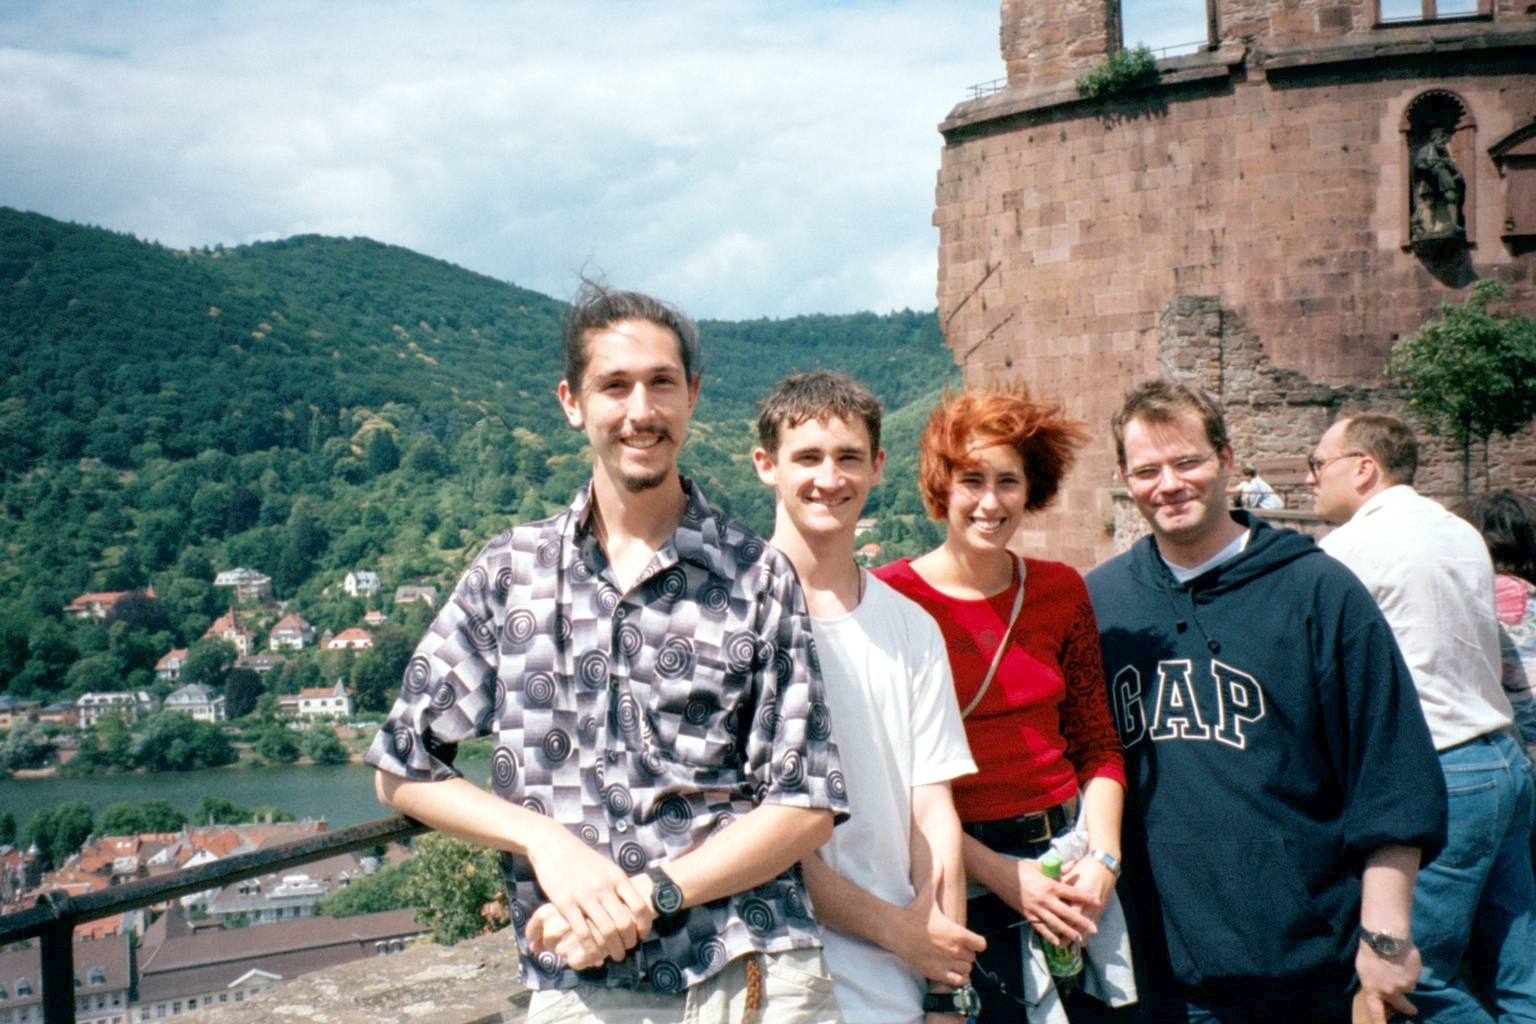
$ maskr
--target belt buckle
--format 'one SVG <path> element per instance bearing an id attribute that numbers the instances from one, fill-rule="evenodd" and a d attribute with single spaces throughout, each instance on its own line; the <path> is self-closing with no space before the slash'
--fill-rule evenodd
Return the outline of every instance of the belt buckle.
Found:
<path id="1" fill-rule="evenodd" d="M 1049 811 L 1026 816 L 1024 820 L 1024 832 L 1023 841 L 1027 844 L 1036 844 L 1048 841 L 1052 835 L 1052 830 Z"/>

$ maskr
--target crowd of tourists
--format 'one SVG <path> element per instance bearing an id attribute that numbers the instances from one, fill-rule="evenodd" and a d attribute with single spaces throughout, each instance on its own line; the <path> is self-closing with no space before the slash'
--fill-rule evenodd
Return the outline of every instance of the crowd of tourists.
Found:
<path id="1" fill-rule="evenodd" d="M 491 542 L 468 569 L 409 662 L 398 700 L 369 752 L 381 801 L 437 829 L 500 851 L 531 1024 L 559 1021 L 903 1024 L 981 1021 L 1536 1021 L 1536 875 L 1531 867 L 1536 729 L 1536 512 L 1523 496 L 1491 494 L 1461 519 L 1413 489 L 1418 447 L 1407 423 L 1372 411 L 1338 417 L 1307 457 L 1318 516 L 1337 527 L 1319 543 L 1261 519 L 1262 495 L 1230 508 L 1235 457 L 1220 405 L 1196 388 L 1160 378 L 1132 389 L 1110 423 L 1120 475 L 1151 534 L 1087 574 L 1009 548 L 1029 517 L 1055 503 L 1089 427 L 1021 386 L 965 390 L 934 409 L 921 439 L 919 482 L 927 513 L 948 529 L 937 549 L 866 572 L 854 558 L 856 523 L 884 468 L 880 405 L 868 388 L 835 371 L 790 375 L 763 399 L 753 462 L 777 509 L 767 542 L 718 510 L 676 466 L 701 384 L 698 330 L 678 309 L 643 295 L 587 284 L 566 315 L 560 405 L 590 442 L 593 473 L 561 515 L 515 527 Z M 453 767 L 457 743 L 484 734 L 495 737 L 490 788 L 467 782 Z"/>

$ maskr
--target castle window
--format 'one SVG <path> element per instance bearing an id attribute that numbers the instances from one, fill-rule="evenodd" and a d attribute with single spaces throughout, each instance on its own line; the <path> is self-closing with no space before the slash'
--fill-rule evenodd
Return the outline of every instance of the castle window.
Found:
<path id="1" fill-rule="evenodd" d="M 1378 11 L 1377 24 L 1385 25 L 1492 16 L 1492 0 L 1378 0 Z"/>
<path id="2" fill-rule="evenodd" d="M 1514 256 L 1536 251 L 1536 121 L 1532 121 L 1490 147 L 1489 153 L 1504 182 L 1505 196 L 1501 237 Z"/>
<path id="3" fill-rule="evenodd" d="M 1217 41 L 1212 38 L 1213 3 L 1206 0 L 1166 0 L 1157 4 L 1111 4 L 1119 8 L 1122 47 L 1130 48 L 1143 44 L 1151 48 L 1159 59 L 1191 54 L 1207 48 Z"/>

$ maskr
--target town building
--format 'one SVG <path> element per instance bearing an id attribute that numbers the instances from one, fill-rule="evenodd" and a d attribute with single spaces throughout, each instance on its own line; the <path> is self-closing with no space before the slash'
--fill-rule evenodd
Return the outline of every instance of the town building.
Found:
<path id="1" fill-rule="evenodd" d="M 40 701 L 0 694 L 0 729 L 8 730 L 17 722 L 22 721 L 37 722 L 40 718 L 43 705 Z"/>
<path id="2" fill-rule="evenodd" d="M 80 594 L 63 609 L 64 614 L 76 618 L 91 618 L 104 619 L 121 600 L 131 595 L 141 593 L 148 598 L 156 598 L 155 589 L 151 586 L 142 591 L 102 592 Z"/>
<path id="3" fill-rule="evenodd" d="M 283 714 L 293 717 L 313 719 L 322 716 L 344 717 L 353 714 L 354 706 L 344 681 L 338 680 L 333 687 L 306 688 L 295 694 L 279 696 L 279 707 Z"/>
<path id="4" fill-rule="evenodd" d="M 273 670 L 280 668 L 289 660 L 281 654 L 261 653 L 241 657 L 236 660 L 235 667 L 251 669 L 260 675 L 264 675 Z"/>
<path id="5" fill-rule="evenodd" d="M 145 930 L 138 960 L 137 997 L 131 1007 L 132 1023 L 155 1021 L 219 1004 L 239 1003 L 256 994 L 304 974 L 345 963 L 399 951 L 407 943 L 423 935 L 425 930 L 415 923 L 415 911 L 409 909 L 339 918 L 313 917 L 239 929 L 195 928 L 175 907 Z"/>
<path id="6" fill-rule="evenodd" d="M 378 592 L 381 587 L 381 582 L 377 573 L 370 571 L 349 571 L 343 579 L 343 589 L 349 596 L 358 597 L 367 597 Z"/>
<path id="7" fill-rule="evenodd" d="M 178 712 L 189 715 L 196 720 L 208 722 L 217 722 L 225 720 L 225 697 L 218 695 L 208 686 L 198 683 L 184 686 L 174 691 L 165 698 L 164 705 L 165 710 Z"/>
<path id="8" fill-rule="evenodd" d="M 383 625 L 388 620 L 388 616 L 380 610 L 375 609 L 371 609 L 364 614 L 363 620 L 365 625 L 376 628 Z"/>
<path id="9" fill-rule="evenodd" d="M 176 648 L 169 651 L 158 660 L 154 670 L 157 678 L 166 682 L 177 682 L 188 656 L 188 649 L 182 648 Z"/>
<path id="10" fill-rule="evenodd" d="M 326 642 L 325 647 L 330 650 L 361 650 L 373 648 L 373 637 L 367 631 L 357 627 L 353 627 L 342 631 Z"/>
<path id="11" fill-rule="evenodd" d="M 39 723 L 57 725 L 69 729 L 76 729 L 79 725 L 79 710 L 74 702 L 64 701 L 58 701 L 49 704 L 42 708 L 39 714 Z"/>
<path id="12" fill-rule="evenodd" d="M 377 870 L 378 862 L 373 858 L 349 853 L 306 864 L 301 867 L 235 882 L 209 896 L 206 901 L 196 905 L 211 918 L 228 926 L 255 926 L 314 916 L 316 905 L 327 897 Z"/>
<path id="13" fill-rule="evenodd" d="M 395 589 L 393 600 L 396 605 L 404 605 L 419 601 L 426 603 L 429 607 L 436 608 L 438 593 L 436 586 L 400 586 Z"/>
<path id="14" fill-rule="evenodd" d="M 286 648 L 302 650 L 314 641 L 314 627 L 298 614 L 289 614 L 278 621 L 273 627 L 269 636 L 269 648 L 274 651 Z"/>
<path id="15" fill-rule="evenodd" d="M 271 597 L 271 578 L 253 569 L 238 567 L 217 573 L 213 583 L 217 587 L 230 587 L 234 589 L 236 602 L 264 601 Z"/>
<path id="16" fill-rule="evenodd" d="M 214 621 L 203 635 L 203 639 L 219 639 L 233 644 L 240 656 L 251 655 L 253 646 L 253 635 L 240 621 L 234 609 L 231 609 Z"/>
<path id="17" fill-rule="evenodd" d="M 154 711 L 156 699 L 147 691 L 130 692 L 91 692 L 81 695 L 75 703 L 79 713 L 79 725 L 83 728 L 95 727 L 102 715 L 110 710 L 116 712 L 125 724 L 131 723 L 141 716 Z"/>
<path id="18" fill-rule="evenodd" d="M 1339 3 L 1335 0 L 1208 0 L 1207 37 L 1192 54 L 1158 60 L 1156 75 L 1095 98 L 1084 95 L 1075 81 L 1122 47 L 1119 0 L 1003 0 L 1000 41 L 1008 78 L 956 106 L 945 119 L 934 223 L 939 228 L 938 318 L 966 383 L 1023 382 L 1089 424 L 1093 433 L 1053 508 L 1033 518 L 1015 541 L 1022 551 L 1089 567 L 1113 554 L 1114 450 L 1107 423 L 1126 390 L 1151 376 L 1168 375 L 1197 383 L 1224 401 L 1239 460 L 1258 464 L 1305 455 L 1332 417 L 1343 408 L 1401 411 L 1403 394 L 1382 376 L 1393 347 L 1484 278 L 1504 282 L 1508 308 L 1536 312 L 1536 24 L 1524 0 L 1482 0 L 1478 5 Z M 1536 435 L 1529 431 L 1489 447 L 1489 486 L 1536 492 Z M 1460 491 L 1460 452 L 1431 439 L 1420 474 L 1421 491 Z"/>
<path id="19" fill-rule="evenodd" d="M 78 1024 L 129 1024 L 129 1007 L 133 986 L 133 962 L 129 936 L 115 936 L 89 941 L 76 941 L 73 952 L 76 996 L 75 1019 Z M 35 943 L 26 948 L 13 948 L 0 952 L 0 1024 L 42 1024 L 40 948 Z"/>

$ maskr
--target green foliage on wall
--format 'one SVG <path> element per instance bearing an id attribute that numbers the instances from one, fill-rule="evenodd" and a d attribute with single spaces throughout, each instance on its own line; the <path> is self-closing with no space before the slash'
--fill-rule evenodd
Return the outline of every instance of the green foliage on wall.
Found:
<path id="1" fill-rule="evenodd" d="M 1118 50 L 1088 72 L 1075 80 L 1079 94 L 1085 98 L 1111 97 L 1143 87 L 1156 81 L 1158 72 L 1155 55 L 1144 43 L 1131 48 Z"/>

